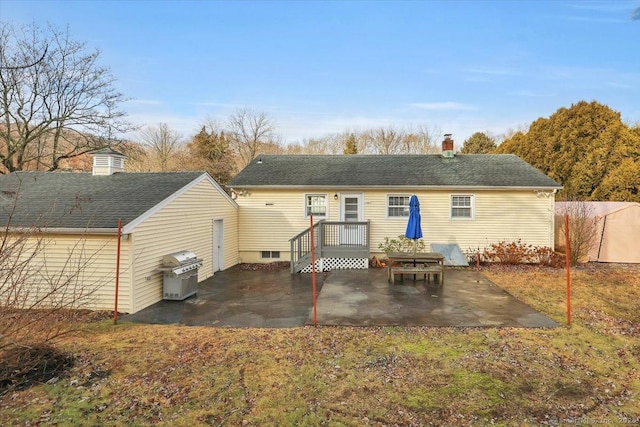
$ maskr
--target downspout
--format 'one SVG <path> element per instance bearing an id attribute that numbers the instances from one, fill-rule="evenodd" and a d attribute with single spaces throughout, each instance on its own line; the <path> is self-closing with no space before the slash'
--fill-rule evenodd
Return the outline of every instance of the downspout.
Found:
<path id="1" fill-rule="evenodd" d="M 604 216 L 602 231 L 601 234 L 600 239 L 597 256 L 596 262 L 600 262 L 600 256 L 602 244 L 605 232 L 607 215 Z"/>

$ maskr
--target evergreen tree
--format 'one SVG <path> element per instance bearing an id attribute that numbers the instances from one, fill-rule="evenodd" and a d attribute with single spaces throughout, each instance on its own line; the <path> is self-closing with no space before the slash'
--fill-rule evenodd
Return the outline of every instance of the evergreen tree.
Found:
<path id="1" fill-rule="evenodd" d="M 354 134 L 350 133 L 345 142 L 345 145 L 343 153 L 346 155 L 358 154 L 358 147 L 357 140 Z"/>
<path id="2" fill-rule="evenodd" d="M 482 132 L 475 132 L 472 136 L 465 140 L 462 148 L 460 152 L 462 154 L 487 154 L 491 153 L 495 150 L 497 146 L 494 139 Z"/>
<path id="3" fill-rule="evenodd" d="M 640 175 L 637 168 L 635 175 L 629 172 L 631 165 L 640 163 L 640 134 L 622 122 L 620 114 L 607 106 L 598 103 L 581 101 L 568 108 L 561 108 L 548 118 L 540 118 L 533 122 L 526 133 L 518 132 L 499 146 L 495 152 L 502 153 L 514 153 L 562 184 L 564 188 L 558 195 L 558 199 L 593 200 L 634 200 L 633 189 L 640 185 Z M 613 186 L 625 186 L 625 190 Z"/>
<path id="4" fill-rule="evenodd" d="M 194 161 L 194 165 L 207 171 L 219 184 L 224 185 L 231 179 L 235 171 L 234 166 L 235 163 L 229 147 L 229 142 L 227 137 L 223 131 L 218 132 L 214 131 L 208 133 L 204 125 L 200 132 L 194 136 L 192 141 L 188 145 L 188 149 Z"/>

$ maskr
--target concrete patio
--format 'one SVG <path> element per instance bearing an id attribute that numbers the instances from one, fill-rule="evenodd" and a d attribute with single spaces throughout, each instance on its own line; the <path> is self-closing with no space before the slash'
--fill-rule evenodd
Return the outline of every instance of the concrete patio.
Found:
<path id="1" fill-rule="evenodd" d="M 391 286 L 387 281 L 386 269 L 352 270 L 339 270 L 317 274 L 319 294 L 317 304 L 318 325 L 383 326 L 536 327 L 545 328 L 557 326 L 556 322 L 513 297 L 473 269 L 446 269 L 444 286 L 406 277 L 403 281 Z M 307 274 L 290 274 L 288 270 L 268 271 L 243 271 L 236 267 L 220 273 L 200 284 L 197 296 L 181 301 L 162 301 L 137 313 L 122 317 L 123 321 L 164 324 L 200 325 L 223 327 L 255 327 L 278 328 L 297 327 L 312 323 L 312 303 L 311 276 Z"/>

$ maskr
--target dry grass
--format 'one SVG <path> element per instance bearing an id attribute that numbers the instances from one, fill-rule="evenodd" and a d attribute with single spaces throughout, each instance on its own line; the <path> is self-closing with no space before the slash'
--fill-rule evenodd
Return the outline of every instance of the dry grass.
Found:
<path id="1" fill-rule="evenodd" d="M 640 274 L 622 269 L 575 270 L 573 281 L 573 326 L 542 330 L 510 328 L 303 328 L 282 330 L 232 329 L 123 324 L 114 327 L 109 321 L 86 324 L 81 335 L 60 343 L 60 348 L 77 356 L 75 366 L 58 380 L 0 397 L 0 425 L 44 424 L 67 425 L 368 425 L 554 425 L 571 422 L 581 424 L 640 422 L 638 403 L 640 391 Z M 563 270 L 528 268 L 507 270 L 491 269 L 485 272 L 490 279 L 559 322 L 565 322 Z"/>

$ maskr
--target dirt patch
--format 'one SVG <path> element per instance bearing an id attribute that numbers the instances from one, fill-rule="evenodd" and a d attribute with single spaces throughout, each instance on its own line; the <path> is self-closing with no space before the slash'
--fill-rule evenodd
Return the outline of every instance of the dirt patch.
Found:
<path id="1" fill-rule="evenodd" d="M 0 353 L 0 396 L 10 391 L 23 389 L 39 383 L 55 382 L 63 373 L 73 365 L 73 357 L 50 346 L 44 344 L 31 347 L 15 348 Z"/>
<path id="2" fill-rule="evenodd" d="M 280 262 L 262 263 L 245 263 L 239 264 L 235 266 L 230 269 L 231 271 L 235 270 L 250 271 L 274 271 L 286 269 L 290 268 L 290 261 L 278 261 Z"/>

